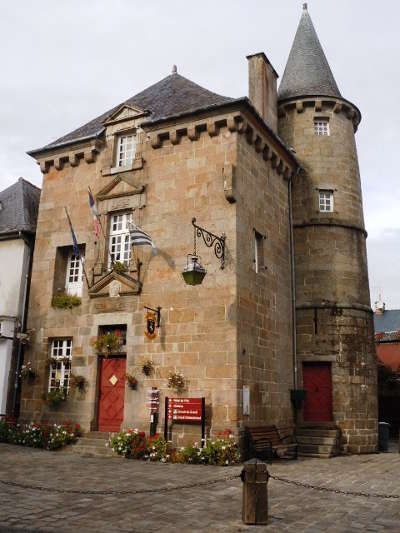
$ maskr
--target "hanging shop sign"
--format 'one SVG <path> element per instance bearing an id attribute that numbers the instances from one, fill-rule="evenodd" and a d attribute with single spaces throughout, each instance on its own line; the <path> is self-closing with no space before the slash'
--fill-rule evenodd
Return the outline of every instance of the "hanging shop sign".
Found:
<path id="1" fill-rule="evenodd" d="M 150 311 L 149 310 L 146 314 L 146 325 L 145 334 L 148 339 L 154 339 L 156 336 L 156 316 L 154 312 Z"/>
<path id="2" fill-rule="evenodd" d="M 155 309 L 145 306 L 146 311 L 146 325 L 145 334 L 147 338 L 151 340 L 155 338 L 157 334 L 155 329 L 160 327 L 161 313 L 161 307 L 158 307 Z"/>
<path id="3" fill-rule="evenodd" d="M 183 424 L 201 424 L 202 428 L 202 447 L 204 443 L 205 433 L 205 398 L 171 398 L 165 397 L 165 412 L 164 435 L 165 439 L 168 440 L 168 425 L 170 422 L 172 426 L 174 423 Z"/>

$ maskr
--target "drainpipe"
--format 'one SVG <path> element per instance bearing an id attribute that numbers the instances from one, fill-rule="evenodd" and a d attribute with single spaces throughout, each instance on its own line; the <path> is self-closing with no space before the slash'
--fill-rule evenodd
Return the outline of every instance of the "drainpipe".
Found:
<path id="1" fill-rule="evenodd" d="M 290 243 L 291 284 L 292 298 L 292 337 L 293 359 L 293 389 L 297 390 L 298 380 L 297 355 L 296 330 L 296 304 L 295 281 L 295 273 L 294 250 L 293 225 L 292 200 L 292 177 L 290 177 L 288 181 L 288 192 L 289 214 Z M 298 174 L 300 169 L 298 167 L 296 174 Z M 296 416 L 296 408 L 295 410 L 295 418 Z"/>
<path id="2" fill-rule="evenodd" d="M 26 333 L 27 311 L 29 296 L 28 297 L 29 291 L 28 290 L 30 282 L 33 258 L 34 239 L 25 239 L 21 231 L 19 231 L 18 238 L 22 238 L 29 248 L 29 253 L 28 268 L 25 276 L 25 280 L 22 312 L 20 328 L 20 333 Z M 12 405 L 12 412 L 14 417 L 20 416 L 17 412 L 17 400 L 20 388 L 20 383 L 19 376 L 22 364 L 23 348 L 21 340 L 17 340 L 18 344 L 17 361 L 14 385 L 14 389 Z"/>

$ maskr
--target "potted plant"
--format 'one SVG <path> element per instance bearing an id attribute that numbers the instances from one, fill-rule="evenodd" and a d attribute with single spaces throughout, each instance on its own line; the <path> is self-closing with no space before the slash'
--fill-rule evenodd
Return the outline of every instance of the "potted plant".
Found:
<path id="1" fill-rule="evenodd" d="M 184 391 L 186 387 L 185 379 L 182 373 L 178 372 L 171 372 L 169 373 L 168 382 L 168 388 L 175 390 L 178 394 Z"/>
<path id="2" fill-rule="evenodd" d="M 112 353 L 119 352 L 121 347 L 121 337 L 113 332 L 109 332 L 98 336 L 94 344 L 97 352 L 102 353 L 106 356 Z"/>
<path id="3" fill-rule="evenodd" d="M 87 380 L 84 376 L 80 375 L 71 374 L 70 379 L 71 387 L 75 389 L 79 390 L 79 392 L 85 392 L 87 384 L 88 384 Z"/>
<path id="4" fill-rule="evenodd" d="M 129 373 L 126 373 L 126 380 L 129 386 L 132 390 L 136 390 L 138 382 L 135 376 Z"/>
<path id="5" fill-rule="evenodd" d="M 150 376 L 154 370 L 154 365 L 152 361 L 151 360 L 147 360 L 143 363 L 142 367 L 142 371 L 146 376 Z"/>
<path id="6" fill-rule="evenodd" d="M 126 264 L 119 261 L 114 261 L 112 265 L 113 270 L 117 273 L 123 273 L 127 272 L 128 268 Z"/>
<path id="7" fill-rule="evenodd" d="M 21 368 L 19 376 L 21 380 L 30 382 L 34 381 L 37 376 L 36 371 L 32 368 L 32 364 L 29 360 L 27 363 L 22 365 Z"/>
<path id="8" fill-rule="evenodd" d="M 44 395 L 44 399 L 48 405 L 52 408 L 56 408 L 60 406 L 66 399 L 66 393 L 64 389 L 60 388 L 56 388 L 49 391 Z"/>

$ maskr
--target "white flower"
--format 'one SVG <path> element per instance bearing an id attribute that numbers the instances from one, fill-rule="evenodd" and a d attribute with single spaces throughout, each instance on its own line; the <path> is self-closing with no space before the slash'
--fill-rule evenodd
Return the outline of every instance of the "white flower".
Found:
<path id="1" fill-rule="evenodd" d="M 225 464 L 228 465 L 229 463 L 228 459 L 227 461 L 226 459 Z"/>
<path id="2" fill-rule="evenodd" d="M 161 457 L 161 462 L 165 463 L 166 461 L 167 460 L 163 457 L 162 459 Z"/>

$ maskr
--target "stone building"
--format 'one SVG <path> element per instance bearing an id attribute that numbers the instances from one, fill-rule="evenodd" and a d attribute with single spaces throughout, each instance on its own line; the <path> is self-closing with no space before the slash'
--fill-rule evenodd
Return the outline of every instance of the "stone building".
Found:
<path id="1" fill-rule="evenodd" d="M 71 133 L 32 153 L 44 175 L 33 270 L 29 327 L 37 331 L 28 356 L 35 361 L 41 377 L 32 385 L 24 387 L 21 414 L 24 419 L 76 418 L 86 430 L 110 431 L 127 426 L 149 428 L 148 391 L 154 386 L 160 394 L 158 431 L 162 430 L 164 397 L 177 395 L 167 387 L 170 373 L 182 372 L 185 382 L 184 397 L 206 397 L 207 432 L 214 433 L 229 427 L 236 433 L 246 424 L 328 423 L 341 429 L 345 445 L 353 452 L 374 451 L 376 444 L 376 368 L 368 284 L 360 181 L 354 135 L 361 118 L 357 108 L 341 96 L 305 8 L 278 94 L 276 72 L 263 52 L 249 56 L 249 97 L 234 99 L 214 94 L 179 75 L 174 67 L 172 74 Z M 201 285 L 186 286 L 181 274 L 194 247 L 193 216 L 197 224 L 218 237 L 225 236 L 224 269 L 213 247 L 208 248 L 199 233 L 196 245 L 207 273 Z M 153 256 L 151 246 L 131 246 L 129 229 L 131 220 L 151 237 L 159 251 Z M 43 393 L 61 387 L 68 391 L 68 400 L 57 410 L 51 410 L 43 401 Z M 81 304 L 71 309 L 53 308 L 54 297 L 64 292 L 80 296 Z M 145 336 L 147 308 L 161 308 L 155 339 Z M 106 334 L 119 338 L 120 347 L 106 357 L 94 344 Z M 290 391 L 303 388 L 303 379 L 308 393 L 303 408 L 294 413 Z M 64 208 L 68 209 L 85 267 L 87 283 L 71 239 Z M 88 203 L 88 186 L 94 195 L 102 231 L 96 236 Z M 173 439 L 179 442 L 198 432 L 198 427 L 174 424 Z M 86 378 L 85 392 L 70 389 L 71 372 Z M 133 391 L 125 384 L 125 372 L 136 376 L 138 387 Z M 143 364 L 150 360 L 153 367 L 148 376 L 143 373 Z"/>

